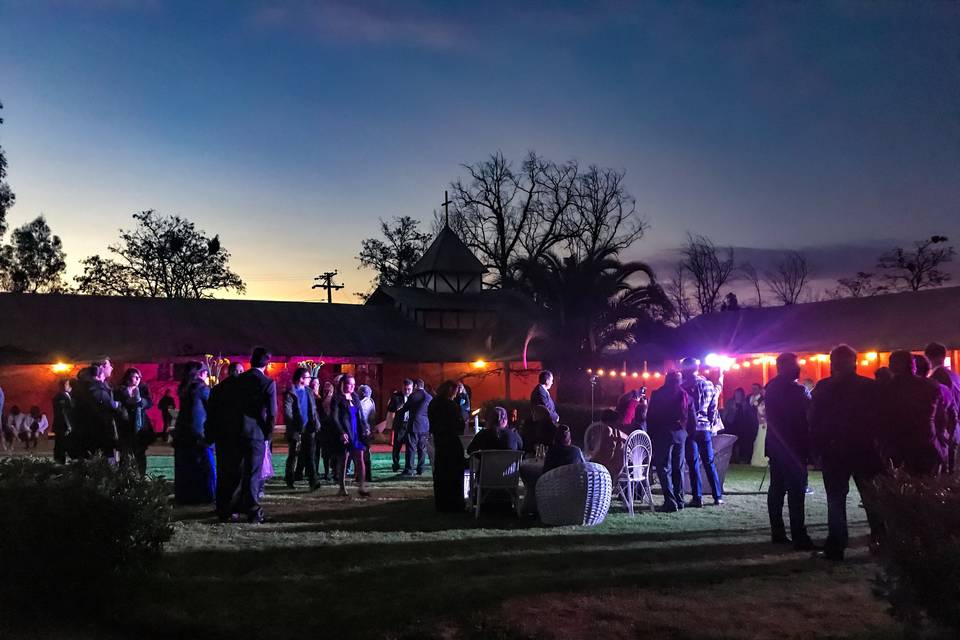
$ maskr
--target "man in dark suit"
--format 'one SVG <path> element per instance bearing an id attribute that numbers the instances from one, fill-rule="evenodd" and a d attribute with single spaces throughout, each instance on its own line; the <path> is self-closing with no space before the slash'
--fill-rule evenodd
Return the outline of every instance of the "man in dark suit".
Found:
<path id="1" fill-rule="evenodd" d="M 531 393 L 531 431 L 525 439 L 528 452 L 534 452 L 538 444 L 551 445 L 555 438 L 556 427 L 559 422 L 559 417 L 556 411 L 555 404 L 549 392 L 555 378 L 550 370 L 542 370 L 539 375 L 539 383 Z"/>
<path id="2" fill-rule="evenodd" d="M 410 379 L 404 379 L 402 389 L 392 394 L 388 405 L 388 416 L 392 416 L 391 425 L 393 434 L 392 453 L 393 470 L 396 474 L 401 470 L 400 463 L 401 448 L 406 445 L 409 422 L 409 415 L 400 410 L 412 394 L 414 389 L 414 382 Z"/>
<path id="3" fill-rule="evenodd" d="M 264 455 L 274 427 L 276 410 L 276 383 L 265 375 L 265 370 L 272 356 L 263 347 L 256 347 L 251 355 L 251 369 L 240 376 L 238 393 L 241 409 L 239 431 L 241 470 L 240 512 L 246 515 L 250 523 L 262 523 L 266 520 L 259 502 L 259 497 L 263 484 L 261 476 Z"/>
<path id="4" fill-rule="evenodd" d="M 428 407 L 433 398 L 425 389 L 425 382 L 421 379 L 416 379 L 414 391 L 400 409 L 398 413 L 402 414 L 407 412 L 409 416 L 408 432 L 407 436 L 404 475 L 413 475 L 413 454 L 416 453 L 416 475 L 423 475 L 424 460 L 428 443 L 429 433 Z"/>
<path id="5" fill-rule="evenodd" d="M 856 374 L 857 356 L 855 349 L 841 344 L 830 353 L 831 375 L 817 383 L 812 393 L 812 399 L 808 416 L 813 453 L 821 459 L 824 485 L 827 501 L 828 536 L 824 546 L 823 558 L 842 562 L 848 541 L 846 506 L 851 476 L 860 493 L 872 535 L 877 540 L 883 533 L 883 522 L 875 515 L 869 481 L 883 469 L 878 442 L 879 407 L 880 399 L 875 381 Z"/>
<path id="6" fill-rule="evenodd" d="M 288 487 L 294 488 L 296 466 L 301 460 L 311 491 L 317 487 L 315 455 L 318 420 L 314 395 L 308 387 L 311 379 L 309 369 L 299 366 L 294 372 L 292 378 L 293 386 L 284 393 L 284 420 L 288 452 L 285 471 L 285 481 Z"/>
<path id="7" fill-rule="evenodd" d="M 205 437 L 215 446 L 217 474 L 216 507 L 218 516 L 222 522 L 230 522 L 237 511 L 234 498 L 241 481 L 240 431 L 239 426 L 242 422 L 241 400 L 239 396 L 240 376 L 244 371 L 243 365 L 237 362 L 230 362 L 227 377 L 212 389 L 209 397 Z"/>
<path id="8" fill-rule="evenodd" d="M 664 501 L 659 511 L 666 513 L 675 512 L 684 508 L 683 493 L 683 472 L 685 456 L 685 445 L 687 436 L 688 412 L 690 408 L 690 398 L 681 387 L 681 374 L 677 371 L 670 371 L 665 376 L 663 386 L 652 393 L 647 414 L 647 431 L 651 438 L 653 447 L 653 460 L 662 489 Z"/>
<path id="9" fill-rule="evenodd" d="M 809 427 L 807 417 L 811 400 L 805 387 L 797 382 L 801 371 L 796 354 L 783 352 L 777 359 L 777 375 L 768 384 L 765 389 L 767 432 L 765 443 L 765 453 L 769 459 L 770 481 L 767 500 L 772 542 L 780 544 L 789 544 L 792 540 L 787 537 L 783 517 L 784 495 L 787 497 L 793 546 L 797 550 L 816 550 L 805 528 L 805 492 L 807 485 L 807 466 L 809 458 Z"/>
<path id="10" fill-rule="evenodd" d="M 55 436 L 54 451 L 53 456 L 55 461 L 60 464 L 65 464 L 67 454 L 70 449 L 68 445 L 68 439 L 72 437 L 73 429 L 73 401 L 71 395 L 71 383 L 69 379 L 65 378 L 58 381 L 59 391 L 53 399 L 54 418 L 52 430 Z"/>
<path id="11" fill-rule="evenodd" d="M 948 457 L 947 472 L 952 474 L 956 466 L 958 446 L 960 442 L 960 375 L 945 366 L 946 362 L 947 350 L 943 344 L 937 343 L 931 343 L 926 348 L 924 352 L 932 368 L 931 379 L 946 387 L 950 393 L 952 400 L 952 414 L 955 418 L 952 428 L 948 425 L 949 436 L 948 445 Z"/>
<path id="12" fill-rule="evenodd" d="M 92 452 L 99 452 L 112 464 L 117 462 L 118 436 L 116 421 L 119 404 L 114 398 L 108 381 L 113 369 L 109 357 L 103 357 L 91 363 L 92 377 L 88 382 L 86 391 L 83 396 L 86 405 L 84 414 L 88 420 L 85 430 L 89 443 L 86 449 Z"/>

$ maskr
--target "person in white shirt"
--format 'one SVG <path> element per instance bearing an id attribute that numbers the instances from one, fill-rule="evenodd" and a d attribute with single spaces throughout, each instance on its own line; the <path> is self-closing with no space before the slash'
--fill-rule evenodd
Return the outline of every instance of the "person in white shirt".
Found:
<path id="1" fill-rule="evenodd" d="M 49 426 L 48 418 L 43 414 L 38 406 L 32 406 L 29 414 L 24 421 L 25 432 L 26 440 L 25 445 L 27 449 L 32 445 L 36 449 L 39 441 L 45 434 Z"/>
<path id="2" fill-rule="evenodd" d="M 13 405 L 6 420 L 3 431 L 4 449 L 8 451 L 12 449 L 16 438 L 22 441 L 26 441 L 24 432 L 27 428 L 25 424 L 27 416 L 21 412 L 19 406 Z"/>

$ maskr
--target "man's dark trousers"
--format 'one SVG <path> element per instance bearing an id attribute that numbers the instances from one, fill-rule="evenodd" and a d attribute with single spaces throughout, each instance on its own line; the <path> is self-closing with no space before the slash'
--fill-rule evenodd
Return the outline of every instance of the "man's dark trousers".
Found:
<path id="1" fill-rule="evenodd" d="M 714 500 L 722 499 L 722 491 L 714 459 L 714 450 L 712 444 L 712 433 L 708 430 L 699 430 L 689 435 L 686 442 L 687 462 L 690 480 L 692 498 L 694 503 L 702 502 L 702 482 L 699 469 L 702 461 L 703 466 L 706 471 Z"/>
<path id="2" fill-rule="evenodd" d="M 884 533 L 883 521 L 876 516 L 873 507 L 870 483 L 875 474 L 856 473 L 847 465 L 824 461 L 823 467 L 823 478 L 828 510 L 828 535 L 823 549 L 827 555 L 841 558 L 848 544 L 847 508 L 847 496 L 849 492 L 849 482 L 852 477 L 860 494 L 871 530 L 871 536 L 874 541 L 881 539 Z"/>
<path id="3" fill-rule="evenodd" d="M 395 430 L 393 435 L 392 452 L 393 471 L 395 472 L 399 471 L 401 467 L 400 462 L 400 457 L 401 449 L 406 443 L 407 437 L 405 431 L 401 430 Z M 409 447 L 407 447 L 407 451 L 409 451 Z"/>
<path id="4" fill-rule="evenodd" d="M 288 455 L 285 470 L 285 481 L 288 485 L 293 483 L 298 469 L 306 476 L 309 486 L 314 487 L 316 483 L 316 463 L 314 458 L 316 446 L 314 433 L 305 431 L 294 435 L 288 440 Z"/>
<path id="5" fill-rule="evenodd" d="M 669 433 L 659 434 L 654 444 L 654 463 L 662 490 L 666 509 L 680 509 L 684 507 L 683 496 L 683 481 L 682 474 L 684 466 L 685 444 L 687 437 L 686 431 L 681 430 L 674 430 Z"/>
<path id="6" fill-rule="evenodd" d="M 413 455 L 416 454 L 416 471 L 418 475 L 423 473 L 427 442 L 430 433 L 418 433 L 410 430 L 407 435 L 404 473 L 412 473 Z"/>
<path id="7" fill-rule="evenodd" d="M 242 472 L 239 511 L 252 518 L 260 516 L 262 512 L 259 501 L 259 496 L 264 482 L 261 477 L 266 445 L 265 440 L 244 438 L 241 443 L 240 451 Z"/>
<path id="8" fill-rule="evenodd" d="M 809 539 L 805 524 L 805 494 L 808 478 L 806 465 L 790 454 L 783 455 L 770 455 L 769 462 L 770 483 L 768 489 L 767 504 L 772 538 L 778 540 L 786 537 L 786 530 L 783 515 L 784 497 L 786 496 L 788 504 L 791 534 L 794 544 L 801 544 Z"/>
<path id="9" fill-rule="evenodd" d="M 218 440 L 215 445 L 217 481 L 216 494 L 216 509 L 219 516 L 223 518 L 229 518 L 236 510 L 233 503 L 234 496 L 241 481 L 241 458 L 237 444 Z"/>

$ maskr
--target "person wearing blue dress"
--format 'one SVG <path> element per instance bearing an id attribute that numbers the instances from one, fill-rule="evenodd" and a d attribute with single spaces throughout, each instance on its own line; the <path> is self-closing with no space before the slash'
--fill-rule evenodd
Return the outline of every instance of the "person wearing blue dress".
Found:
<path id="1" fill-rule="evenodd" d="M 347 463 L 348 459 L 353 461 L 360 488 L 358 493 L 362 496 L 369 496 L 366 487 L 366 471 L 365 454 L 370 436 L 370 428 L 363 413 L 360 409 L 360 397 L 355 391 L 356 382 L 352 375 L 344 375 L 340 380 L 340 387 L 331 404 L 332 420 L 338 436 L 338 447 L 341 452 L 338 458 L 336 473 L 340 483 L 339 496 L 348 496 L 345 486 Z"/>
<path id="2" fill-rule="evenodd" d="M 216 479 L 214 455 L 212 449 L 205 440 L 205 426 L 207 414 L 207 405 L 210 393 L 207 370 L 200 362 L 188 362 L 178 389 L 180 411 L 177 417 L 173 442 L 175 454 L 174 483 L 175 500 L 181 505 L 208 504 L 214 502 L 216 490 Z"/>

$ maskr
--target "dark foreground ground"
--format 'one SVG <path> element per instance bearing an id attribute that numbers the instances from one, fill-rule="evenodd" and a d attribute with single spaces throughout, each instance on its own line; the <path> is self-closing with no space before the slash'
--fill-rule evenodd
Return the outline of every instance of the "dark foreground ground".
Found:
<path id="1" fill-rule="evenodd" d="M 644 512 L 630 518 L 618 503 L 604 524 L 594 528 L 545 528 L 532 519 L 518 520 L 507 514 L 445 516 L 433 512 L 430 478 L 401 479 L 390 473 L 386 454 L 375 455 L 376 478 L 370 499 L 338 499 L 331 484 L 311 494 L 303 488 L 289 490 L 277 479 L 268 484 L 266 507 L 277 522 L 261 526 L 218 524 L 209 508 L 177 508 L 176 532 L 158 575 L 135 588 L 134 604 L 122 607 L 108 625 L 53 630 L 39 622 L 34 632 L 45 637 L 190 638 L 637 638 L 857 638 L 900 637 L 900 631 L 870 591 L 877 568 L 867 551 L 865 520 L 855 492 L 849 497 L 853 547 L 846 563 L 838 566 L 770 544 L 760 469 L 734 467 L 727 478 L 728 505 L 665 515 Z M 820 476 L 813 473 L 806 511 L 814 539 L 825 536 L 825 503 Z M 160 454 L 150 459 L 151 474 L 171 475 L 171 458 Z"/>

